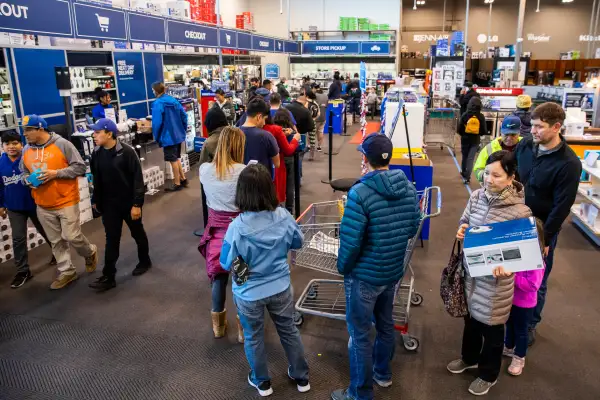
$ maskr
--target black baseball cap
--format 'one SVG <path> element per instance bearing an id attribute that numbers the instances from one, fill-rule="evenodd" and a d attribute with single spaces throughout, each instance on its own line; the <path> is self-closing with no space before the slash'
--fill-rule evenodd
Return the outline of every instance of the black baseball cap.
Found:
<path id="1" fill-rule="evenodd" d="M 370 164 L 374 164 L 380 166 L 388 165 L 392 157 L 393 149 L 393 145 L 390 139 L 385 134 L 372 134 L 365 138 L 362 144 L 357 147 L 357 150 L 364 154 Z"/>

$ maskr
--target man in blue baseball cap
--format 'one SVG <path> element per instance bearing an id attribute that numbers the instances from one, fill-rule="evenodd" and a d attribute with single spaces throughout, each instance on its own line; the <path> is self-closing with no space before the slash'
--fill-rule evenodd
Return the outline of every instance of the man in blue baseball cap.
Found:
<path id="1" fill-rule="evenodd" d="M 501 126 L 501 137 L 496 138 L 481 150 L 475 163 L 474 168 L 474 173 L 477 180 L 482 183 L 486 164 L 490 155 L 497 151 L 504 150 L 512 152 L 515 150 L 517 145 L 522 138 L 520 135 L 521 133 L 521 119 L 515 115 L 510 115 L 505 117 Z"/>
<path id="2" fill-rule="evenodd" d="M 95 131 L 93 135 L 96 146 L 91 158 L 91 169 L 93 176 L 94 188 L 92 204 L 95 209 L 102 214 L 102 219 L 106 234 L 105 263 L 101 277 L 89 285 L 93 289 L 104 291 L 116 287 L 116 264 L 119 257 L 119 251 L 123 222 L 126 223 L 137 245 L 139 262 L 133 272 L 134 276 L 143 275 L 151 266 L 148 239 L 142 223 L 142 208 L 144 201 L 145 190 L 141 165 L 136 152 L 132 147 L 117 140 L 118 129 L 116 124 L 110 119 L 104 118 L 89 127 Z"/>
<path id="3" fill-rule="evenodd" d="M 340 274 L 344 276 L 346 299 L 346 319 L 350 336 L 349 349 L 351 377 L 349 388 L 335 390 L 330 397 L 334 400 L 361 399 L 373 399 L 373 381 L 382 387 L 392 386 L 392 375 L 390 367 L 390 355 L 394 353 L 395 339 L 392 311 L 396 284 L 404 276 L 404 258 L 408 242 L 416 233 L 420 219 L 419 205 L 415 188 L 400 169 L 389 170 L 389 165 L 392 158 L 393 144 L 386 135 L 374 134 L 367 137 L 357 149 L 366 157 L 369 171 L 350 189 L 341 225 L 337 267 Z M 374 318 L 377 334 L 373 349 L 369 336 Z"/>

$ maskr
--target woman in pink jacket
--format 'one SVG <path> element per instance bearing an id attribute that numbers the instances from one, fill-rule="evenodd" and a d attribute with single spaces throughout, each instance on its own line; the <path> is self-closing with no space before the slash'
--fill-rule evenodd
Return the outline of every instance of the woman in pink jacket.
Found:
<path id="1" fill-rule="evenodd" d="M 227 325 L 227 316 L 225 306 L 226 295 L 229 278 L 229 273 L 222 269 L 219 261 L 223 240 L 231 221 L 238 216 L 239 211 L 235 203 L 235 198 L 237 183 L 240 173 L 246 167 L 243 163 L 244 157 L 245 135 L 239 128 L 227 127 L 220 134 L 213 161 L 209 163 L 203 163 L 200 167 L 200 180 L 206 195 L 208 210 L 208 222 L 198 248 L 206 260 L 207 273 L 212 286 L 212 307 L 211 314 L 214 337 L 221 338 L 225 336 Z M 244 339 L 242 329 L 238 319 L 238 342 L 243 343 Z"/>
<path id="2" fill-rule="evenodd" d="M 528 346 L 528 328 L 533 317 L 533 313 L 537 303 L 537 293 L 542 281 L 544 274 L 544 269 L 525 271 L 515 273 L 513 305 L 506 326 L 505 346 L 503 354 L 508 357 L 512 357 L 512 361 L 508 369 L 508 373 L 514 376 L 520 376 L 525 365 L 525 358 Z M 542 253 L 545 246 L 543 242 L 544 235 L 541 221 L 538 219 L 536 222 Z"/>

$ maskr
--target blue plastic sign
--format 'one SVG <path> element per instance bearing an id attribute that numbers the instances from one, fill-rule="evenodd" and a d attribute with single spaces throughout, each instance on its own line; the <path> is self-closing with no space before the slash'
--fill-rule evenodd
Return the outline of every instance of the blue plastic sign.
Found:
<path id="1" fill-rule="evenodd" d="M 237 48 L 241 50 L 252 50 L 252 36 L 253 35 L 239 32 L 237 34 Z"/>
<path id="2" fill-rule="evenodd" d="M 0 31 L 37 34 L 67 37 L 73 37 L 72 22 L 71 11 L 69 1 L 65 0 L 5 0 L 0 3 Z"/>
<path id="3" fill-rule="evenodd" d="M 329 42 L 318 41 L 314 42 L 302 42 L 302 54 L 320 54 L 324 55 L 345 54 L 358 54 L 360 49 L 359 42 L 346 42 L 342 41 L 336 42 Z"/>
<path id="4" fill-rule="evenodd" d="M 262 51 L 273 52 L 274 50 L 274 44 L 275 40 L 271 38 L 265 37 L 263 36 L 253 35 L 252 40 L 252 45 L 253 50 L 258 51 Z"/>
<path id="5" fill-rule="evenodd" d="M 366 80 L 367 72 L 366 63 L 361 61 L 360 63 L 359 74 L 359 84 L 360 88 L 363 93 L 366 91 Z"/>
<path id="6" fill-rule="evenodd" d="M 219 30 L 220 40 L 220 47 L 225 48 L 236 49 L 237 47 L 237 37 L 238 33 L 237 32 L 232 30 L 221 29 Z"/>
<path id="7" fill-rule="evenodd" d="M 284 42 L 281 40 L 275 40 L 275 52 L 284 52 Z"/>
<path id="8" fill-rule="evenodd" d="M 119 91 L 119 99 L 121 104 L 146 100 L 146 86 L 144 77 L 143 60 L 143 55 L 139 52 L 114 52 L 114 59 L 117 83 Z"/>
<path id="9" fill-rule="evenodd" d="M 192 23 L 188 23 L 177 21 L 168 20 L 168 43 L 172 45 L 194 46 L 207 47 L 218 47 L 218 30 L 214 28 Z"/>
<path id="10" fill-rule="evenodd" d="M 268 79 L 275 79 L 279 78 L 280 72 L 280 68 L 278 64 L 274 64 L 270 63 L 272 64 L 267 64 L 265 67 L 265 78 Z"/>
<path id="11" fill-rule="evenodd" d="M 373 55 L 378 54 L 385 55 L 389 55 L 390 51 L 390 46 L 389 42 L 361 42 L 361 54 L 368 54 Z"/>
<path id="12" fill-rule="evenodd" d="M 299 54 L 300 50 L 300 48 L 298 42 L 286 41 L 285 40 L 284 46 L 284 50 L 286 53 Z"/>
<path id="13" fill-rule="evenodd" d="M 151 43 L 166 44 L 167 37 L 166 34 L 166 26 L 165 19 L 160 17 L 130 12 L 129 14 L 129 36 L 131 41 L 135 41 Z"/>
<path id="14" fill-rule="evenodd" d="M 122 41 L 126 41 L 128 37 L 127 32 L 126 15 L 125 11 L 110 8 L 78 3 L 73 4 L 74 13 L 76 37 L 90 39 L 101 39 Z M 52 17 L 56 12 L 52 12 Z"/>

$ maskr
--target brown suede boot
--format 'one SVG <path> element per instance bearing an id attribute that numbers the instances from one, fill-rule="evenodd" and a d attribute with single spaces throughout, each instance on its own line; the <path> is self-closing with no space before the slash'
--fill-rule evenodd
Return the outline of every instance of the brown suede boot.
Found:
<path id="1" fill-rule="evenodd" d="M 225 335 L 227 327 L 226 310 L 220 312 L 211 312 L 212 321 L 212 325 L 214 336 L 214 338 L 223 338 Z"/>
<path id="2" fill-rule="evenodd" d="M 239 314 L 236 319 L 237 321 L 237 342 L 243 344 L 244 342 L 244 335 L 243 328 L 240 321 Z"/>

